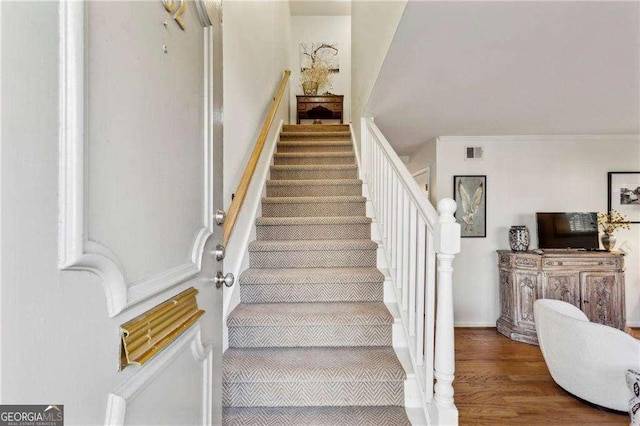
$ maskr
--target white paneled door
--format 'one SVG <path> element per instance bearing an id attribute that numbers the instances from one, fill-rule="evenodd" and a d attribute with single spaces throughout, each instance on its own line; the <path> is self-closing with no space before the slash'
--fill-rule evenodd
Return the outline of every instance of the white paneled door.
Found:
<path id="1" fill-rule="evenodd" d="M 1 145 L 0 170 L 0 405 L 54 406 L 63 409 L 65 425 L 196 425 L 221 423 L 222 305 L 223 289 L 215 286 L 216 271 L 227 272 L 215 252 L 223 231 L 214 218 L 222 203 L 222 40 L 220 2 L 180 0 L 124 1 L 94 1 L 0 2 L 0 87 L 1 91 L 0 126 Z M 197 306 L 206 313 L 140 366 L 134 363 L 120 369 L 120 326 L 190 288 L 197 289 Z"/>

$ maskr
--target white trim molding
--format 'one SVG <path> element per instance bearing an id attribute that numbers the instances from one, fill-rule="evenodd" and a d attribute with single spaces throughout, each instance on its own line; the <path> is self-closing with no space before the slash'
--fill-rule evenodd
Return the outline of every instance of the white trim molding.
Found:
<path id="1" fill-rule="evenodd" d="M 172 361 L 186 349 L 190 348 L 194 359 L 203 364 L 203 384 L 205 388 L 210 387 L 213 361 L 213 352 L 211 346 L 203 346 L 200 326 L 197 322 L 174 342 L 158 354 L 126 380 L 108 394 L 105 422 L 105 426 L 117 426 L 124 425 L 127 405 L 133 399 L 160 374 L 167 368 Z M 202 420 L 211 418 L 211 404 L 203 404 Z"/>
<path id="2" fill-rule="evenodd" d="M 212 138 L 208 128 L 210 118 L 206 118 L 204 131 L 203 220 L 202 227 L 197 231 L 190 253 L 190 261 L 134 282 L 127 282 L 123 269 L 115 254 L 98 242 L 89 240 L 86 227 L 85 170 L 85 35 L 85 2 L 68 1 L 60 3 L 59 20 L 60 49 L 59 82 L 59 171 L 58 266 L 61 271 L 77 270 L 91 272 L 100 278 L 106 295 L 109 316 L 113 317 L 128 308 L 177 285 L 197 275 L 201 268 L 201 262 L 205 245 L 213 231 L 212 212 L 213 189 L 210 181 L 212 174 Z M 205 117 L 209 117 L 210 89 L 209 61 L 205 60 L 204 75 L 204 103 Z M 205 31 L 204 45 L 205 59 L 210 46 L 210 40 Z"/>
<path id="3" fill-rule="evenodd" d="M 479 143 L 486 142 L 500 142 L 504 141 L 515 142 L 524 142 L 547 141 L 552 142 L 556 141 L 560 142 L 573 141 L 585 141 L 592 140 L 599 141 L 603 140 L 613 142 L 619 142 L 631 140 L 640 140 L 640 135 L 627 134 L 629 135 L 506 135 L 484 136 L 438 136 L 436 139 L 443 142 L 475 142 Z"/>

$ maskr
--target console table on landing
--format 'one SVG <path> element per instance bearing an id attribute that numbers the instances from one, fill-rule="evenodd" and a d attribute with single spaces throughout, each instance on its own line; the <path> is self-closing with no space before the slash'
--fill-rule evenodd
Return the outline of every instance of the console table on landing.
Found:
<path id="1" fill-rule="evenodd" d="M 496 324 L 499 332 L 515 341 L 538 344 L 534 323 L 533 304 L 535 300 L 542 298 L 563 300 L 578 307 L 586 314 L 590 321 L 607 325 L 624 330 L 626 323 L 625 314 L 624 260 L 622 254 L 606 252 L 569 251 L 521 252 L 514 252 L 507 250 L 498 250 L 499 289 L 501 312 Z"/>
<path id="2" fill-rule="evenodd" d="M 336 119 L 340 120 L 340 123 L 343 123 L 343 95 L 315 95 L 311 96 L 297 95 L 297 124 L 300 124 L 301 119 Z"/>

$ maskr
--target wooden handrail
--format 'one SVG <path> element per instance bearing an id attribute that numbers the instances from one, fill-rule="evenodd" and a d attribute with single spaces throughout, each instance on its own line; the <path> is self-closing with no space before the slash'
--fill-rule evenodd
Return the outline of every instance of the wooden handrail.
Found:
<path id="1" fill-rule="evenodd" d="M 255 145 L 236 190 L 234 198 L 228 211 L 227 215 L 223 228 L 223 245 L 226 246 L 230 238 L 249 186 L 262 151 L 271 126 L 284 93 L 291 71 L 286 69 L 282 78 L 271 106 L 268 112 Z"/>

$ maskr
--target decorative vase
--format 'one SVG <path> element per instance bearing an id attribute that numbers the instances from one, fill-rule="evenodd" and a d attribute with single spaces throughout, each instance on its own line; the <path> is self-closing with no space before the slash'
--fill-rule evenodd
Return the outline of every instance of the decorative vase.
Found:
<path id="1" fill-rule="evenodd" d="M 316 95 L 317 93 L 318 87 L 318 83 L 313 81 L 306 81 L 302 83 L 302 84 L 304 95 Z"/>
<path id="2" fill-rule="evenodd" d="M 525 226 L 512 226 L 509 230 L 509 242 L 511 250 L 515 252 L 520 252 L 527 251 L 529 246 L 530 238 L 529 229 Z"/>
<path id="3" fill-rule="evenodd" d="M 606 234 L 602 234 L 601 239 L 602 245 L 605 250 L 610 251 L 615 247 L 616 242 L 616 238 L 614 235 L 610 235 L 605 233 Z"/>

